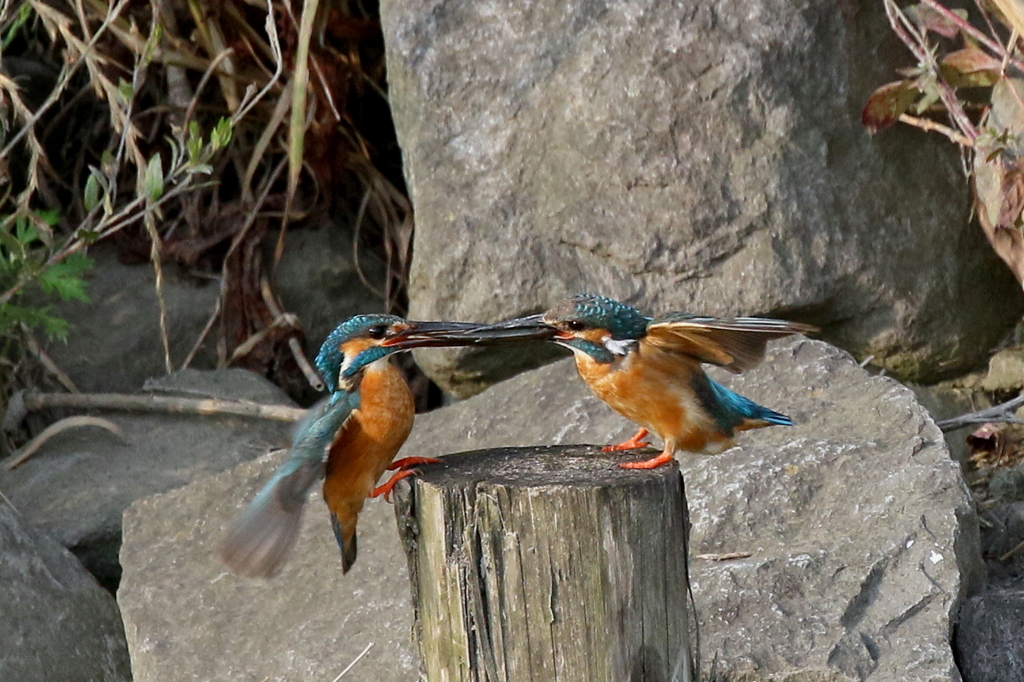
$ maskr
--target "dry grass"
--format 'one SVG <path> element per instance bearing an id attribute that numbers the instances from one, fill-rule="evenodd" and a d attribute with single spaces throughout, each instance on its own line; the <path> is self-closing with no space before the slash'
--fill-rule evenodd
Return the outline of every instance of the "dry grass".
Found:
<path id="1" fill-rule="evenodd" d="M 389 274 L 384 293 L 393 312 L 404 312 L 403 294 L 411 241 L 411 210 L 400 184 L 397 150 L 386 145 L 391 135 L 384 80 L 383 46 L 375 6 L 352 0 L 299 3 L 282 0 L 153 0 L 152 4 L 119 0 L 0 0 L 3 71 L 0 83 L 0 233 L 11 233 L 16 220 L 29 220 L 43 236 L 41 268 L 51 268 L 100 239 L 114 239 L 123 257 L 151 262 L 160 292 L 165 265 L 174 263 L 220 282 L 221 299 L 197 345 L 215 342 L 221 363 L 243 366 L 280 380 L 282 372 L 300 376 L 302 328 L 282 309 L 273 292 L 274 274 L 288 228 L 332 214 L 353 215 L 357 245 L 386 259 Z M 20 371 L 25 353 L 6 353 L 19 378 L 0 387 L 4 394 L 31 380 Z M 0 307 L 33 283 L 30 275 L 0 289 Z M 168 348 L 165 311 L 160 311 L 167 369 L 187 365 L 195 355 L 173 359 Z M 38 217 L 41 209 L 58 209 L 60 220 L 53 228 Z"/>

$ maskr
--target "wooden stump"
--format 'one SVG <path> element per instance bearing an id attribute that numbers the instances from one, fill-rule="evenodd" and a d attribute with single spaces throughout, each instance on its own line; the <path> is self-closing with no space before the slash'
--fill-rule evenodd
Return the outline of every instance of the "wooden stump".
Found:
<path id="1" fill-rule="evenodd" d="M 647 471 L 623 470 L 616 464 L 641 458 L 637 453 L 603 454 L 592 446 L 497 449 L 450 456 L 444 464 L 423 467 L 423 475 L 397 489 L 396 512 L 410 567 L 418 644 L 428 682 L 688 682 L 698 679 L 692 602 L 688 597 L 687 553 L 688 523 L 682 478 L 675 463 Z"/>

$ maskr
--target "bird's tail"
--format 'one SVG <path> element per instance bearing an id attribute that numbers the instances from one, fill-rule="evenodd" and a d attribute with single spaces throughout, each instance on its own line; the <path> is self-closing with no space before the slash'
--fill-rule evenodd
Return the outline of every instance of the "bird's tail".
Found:
<path id="1" fill-rule="evenodd" d="M 330 516 L 336 540 L 341 551 L 342 557 L 342 564 L 343 574 L 348 572 L 355 563 L 357 555 L 356 517 L 354 515 L 351 519 L 341 520 L 333 511 Z"/>
<path id="2" fill-rule="evenodd" d="M 294 503 L 283 488 L 288 487 L 287 477 L 278 473 L 260 492 L 233 523 L 220 548 L 220 557 L 234 574 L 250 577 L 271 577 L 279 571 L 297 540 L 304 505 Z"/>
<path id="3" fill-rule="evenodd" d="M 729 427 L 736 430 L 744 430 L 772 425 L 782 425 L 789 426 L 793 425 L 792 419 L 788 416 L 757 404 L 751 400 L 732 391 L 714 381 L 709 379 L 710 386 L 721 409 L 721 416 L 715 415 L 721 420 L 727 422 Z"/>

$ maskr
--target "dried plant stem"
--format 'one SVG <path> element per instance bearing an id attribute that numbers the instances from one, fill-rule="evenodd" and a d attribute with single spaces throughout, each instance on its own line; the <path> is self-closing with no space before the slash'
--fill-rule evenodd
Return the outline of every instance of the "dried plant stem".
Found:
<path id="1" fill-rule="evenodd" d="M 945 136 L 953 142 L 963 147 L 973 147 L 975 142 L 953 129 L 947 126 L 938 123 L 930 119 L 912 116 L 907 114 L 900 114 L 899 121 L 918 128 L 928 132 L 936 132 Z"/>
<path id="2" fill-rule="evenodd" d="M 292 355 L 311 387 L 318 391 L 323 391 L 325 386 L 319 375 L 309 362 L 297 338 L 292 334 L 287 342 Z M 268 309 L 275 318 L 275 322 L 289 316 L 283 313 L 275 298 L 268 282 L 264 277 L 261 281 L 261 294 Z M 300 322 L 292 315 L 294 319 L 293 327 L 298 328 Z"/>
<path id="3" fill-rule="evenodd" d="M 60 433 L 69 429 L 89 426 L 102 428 L 112 433 L 125 442 L 124 434 L 118 426 L 109 420 L 87 416 L 75 416 L 62 419 L 48 426 L 21 449 L 18 454 L 6 463 L 7 470 L 11 470 L 20 465 L 39 450 L 45 443 Z"/>
<path id="4" fill-rule="evenodd" d="M 892 29 L 915 57 L 923 68 L 927 68 L 935 78 L 935 82 L 939 95 L 950 117 L 963 134 L 973 141 L 979 134 L 960 104 L 953 89 L 943 78 L 934 55 L 928 47 L 926 38 L 914 24 L 896 4 L 894 0 L 884 0 L 885 10 Z"/>
<path id="5" fill-rule="evenodd" d="M 966 34 L 984 45 L 997 55 L 1008 55 L 1007 51 L 997 42 L 936 0 L 921 0 L 922 4 L 928 7 L 959 28 Z M 1007 62 L 1012 65 L 1024 74 L 1024 62 L 1014 58 L 1010 55 Z"/>
<path id="6" fill-rule="evenodd" d="M 305 410 L 284 405 L 273 405 L 242 401 L 211 399 L 201 399 L 146 395 L 87 393 L 72 394 L 28 392 L 23 395 L 24 408 L 30 412 L 48 408 L 99 409 L 136 412 L 209 415 L 229 415 L 288 422 L 298 421 L 305 414 Z"/>
<path id="7" fill-rule="evenodd" d="M 1024 421 L 1015 416 L 1015 411 L 1024 404 L 1024 394 L 1011 400 L 993 407 L 962 415 L 957 417 L 940 421 L 936 424 L 944 432 L 955 430 L 969 425 L 993 422 L 1013 423 L 1022 424 Z"/>

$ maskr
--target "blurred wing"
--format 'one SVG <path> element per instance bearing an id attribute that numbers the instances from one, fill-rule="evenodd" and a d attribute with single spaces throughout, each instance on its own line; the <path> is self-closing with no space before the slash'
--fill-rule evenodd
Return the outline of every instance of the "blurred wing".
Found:
<path id="1" fill-rule="evenodd" d="M 339 392 L 315 405 L 297 427 L 287 459 L 253 500 L 234 521 L 220 549 L 221 558 L 234 574 L 251 577 L 269 577 L 276 574 L 285 561 L 297 538 L 305 502 L 312 487 L 323 475 L 325 457 L 338 432 L 344 428 L 354 408 L 357 394 Z"/>
<path id="2" fill-rule="evenodd" d="M 656 318 L 650 323 L 643 341 L 659 348 L 692 356 L 702 362 L 721 366 L 735 373 L 742 372 L 755 366 L 764 358 L 767 341 L 797 333 L 811 333 L 817 331 L 816 327 L 804 324 L 765 318 L 740 318 L 722 319 L 698 316 L 682 313 L 671 313 Z"/>

